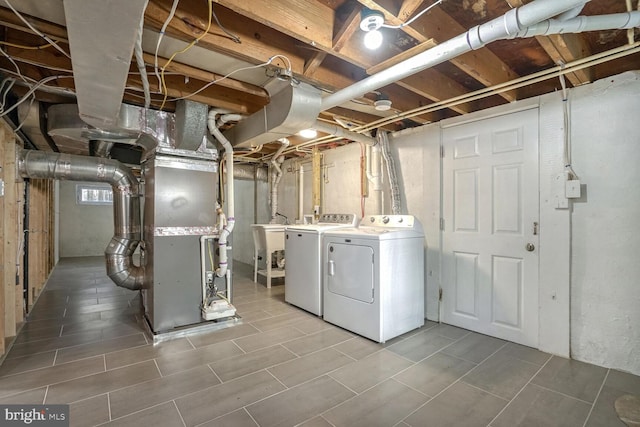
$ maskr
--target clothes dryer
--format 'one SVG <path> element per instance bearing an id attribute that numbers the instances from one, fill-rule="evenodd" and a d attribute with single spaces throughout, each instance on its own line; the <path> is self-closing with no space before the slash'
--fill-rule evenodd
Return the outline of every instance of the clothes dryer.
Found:
<path id="1" fill-rule="evenodd" d="M 421 225 L 415 217 L 408 215 L 377 215 L 364 218 L 358 228 L 344 228 L 325 232 L 323 248 L 324 270 L 323 278 L 324 320 L 378 342 L 383 342 L 414 329 L 421 327 L 424 323 L 424 233 Z"/>

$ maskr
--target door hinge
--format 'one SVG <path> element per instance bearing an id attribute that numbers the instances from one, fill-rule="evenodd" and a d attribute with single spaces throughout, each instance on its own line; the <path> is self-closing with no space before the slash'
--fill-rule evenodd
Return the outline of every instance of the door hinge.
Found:
<path id="1" fill-rule="evenodd" d="M 372 288 L 372 300 L 376 299 L 375 298 L 375 290 L 376 289 Z"/>
<path id="2" fill-rule="evenodd" d="M 445 222 L 444 218 L 440 218 L 440 230 L 443 231 L 445 230 Z"/>
<path id="3" fill-rule="evenodd" d="M 440 303 L 442 301 L 443 293 L 443 289 L 441 288 L 439 288 L 439 299 Z"/>
<path id="4" fill-rule="evenodd" d="M 440 148 L 440 157 L 443 158 L 445 157 L 445 153 L 444 146 L 441 145 Z"/>

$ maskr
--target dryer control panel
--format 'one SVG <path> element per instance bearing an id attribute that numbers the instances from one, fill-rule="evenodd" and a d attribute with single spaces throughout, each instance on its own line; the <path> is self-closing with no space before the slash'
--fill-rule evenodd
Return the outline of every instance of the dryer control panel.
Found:
<path id="1" fill-rule="evenodd" d="M 361 225 L 364 226 L 378 227 L 407 228 L 414 228 L 415 218 L 413 215 L 372 215 L 367 217 L 362 221 Z"/>

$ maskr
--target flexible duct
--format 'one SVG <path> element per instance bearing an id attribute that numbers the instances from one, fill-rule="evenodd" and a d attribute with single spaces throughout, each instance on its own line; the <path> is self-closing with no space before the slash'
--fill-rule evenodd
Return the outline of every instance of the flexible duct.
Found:
<path id="1" fill-rule="evenodd" d="M 376 144 L 375 146 L 367 146 L 367 167 L 366 174 L 367 178 L 372 185 L 372 189 L 376 194 L 374 201 L 373 214 L 382 214 L 382 178 L 380 157 L 381 153 L 380 145 Z"/>
<path id="2" fill-rule="evenodd" d="M 220 143 L 224 147 L 227 172 L 227 196 L 226 205 L 227 209 L 226 220 L 226 224 L 220 233 L 218 245 L 219 245 L 219 266 L 216 270 L 216 276 L 221 277 L 226 277 L 228 270 L 228 249 L 227 244 L 229 235 L 232 233 L 235 223 L 234 204 L 234 170 L 233 147 L 226 137 L 219 130 L 216 125 L 217 117 L 221 112 L 215 109 L 211 109 L 208 114 L 208 119 L 207 123 L 209 131 Z M 221 208 L 218 213 L 222 215 Z"/>
<path id="3" fill-rule="evenodd" d="M 284 156 L 282 156 L 282 152 L 289 146 L 290 142 L 287 138 L 281 138 L 277 140 L 281 145 L 271 159 L 272 170 L 271 193 L 271 219 L 270 223 L 275 223 L 276 221 L 278 206 L 278 188 L 282 175 L 281 165 L 284 161 Z"/>
<path id="4" fill-rule="evenodd" d="M 382 155 L 385 161 L 388 175 L 391 195 L 391 204 L 392 214 L 397 215 L 401 214 L 401 206 L 399 185 L 396 171 L 395 162 L 389 148 L 388 136 L 386 132 L 380 131 L 377 136 L 377 139 L 381 147 Z"/>
<path id="5" fill-rule="evenodd" d="M 133 290 L 141 290 L 143 283 L 144 271 L 142 267 L 134 265 L 132 258 L 134 252 L 140 241 L 141 226 L 140 219 L 139 183 L 131 170 L 116 160 L 29 150 L 23 150 L 20 154 L 18 161 L 18 166 L 21 176 L 27 178 L 52 179 L 109 183 L 113 189 L 114 234 L 105 251 L 107 274 L 118 286 Z"/>
<path id="6" fill-rule="evenodd" d="M 444 62 L 497 40 L 513 37 L 528 27 L 561 14 L 566 11 L 587 3 L 583 0 L 537 0 L 517 8 L 512 9 L 504 15 L 474 28 L 460 35 L 358 82 L 323 98 L 321 105 L 322 112 L 370 92 L 436 65 Z"/>

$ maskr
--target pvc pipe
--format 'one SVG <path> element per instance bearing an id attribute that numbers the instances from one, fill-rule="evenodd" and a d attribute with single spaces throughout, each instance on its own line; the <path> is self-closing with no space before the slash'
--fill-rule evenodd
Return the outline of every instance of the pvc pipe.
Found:
<path id="1" fill-rule="evenodd" d="M 605 15 L 593 16 L 582 16 L 563 21 L 555 19 L 550 19 L 531 26 L 516 34 L 515 37 L 529 37 L 552 34 L 575 33 L 619 29 L 628 29 L 640 26 L 640 12 L 636 11 Z"/>
<path id="2" fill-rule="evenodd" d="M 359 133 L 353 132 L 338 126 L 329 124 L 318 120 L 313 126 L 316 130 L 336 136 L 344 137 L 344 138 L 352 140 L 352 141 L 361 142 L 367 145 L 372 146 L 376 144 L 376 140 L 375 139 Z"/>
<path id="3" fill-rule="evenodd" d="M 304 174 L 303 165 L 299 163 L 298 168 L 298 214 L 297 216 L 300 221 L 303 221 L 304 217 Z"/>
<path id="4" fill-rule="evenodd" d="M 583 0 L 538 0 L 511 10 L 504 15 L 474 28 L 460 35 L 417 55 L 334 93 L 322 99 L 321 111 L 327 110 L 370 92 L 473 50 L 478 49 L 491 42 L 501 39 L 513 37 L 528 27 L 558 15 L 566 11 L 587 3 Z"/>
<path id="5" fill-rule="evenodd" d="M 577 17 L 583 9 L 586 3 L 584 3 L 572 9 L 566 11 L 558 15 L 553 19 L 556 19 L 562 21 L 568 20 Z"/>
<path id="6" fill-rule="evenodd" d="M 216 277 L 226 277 L 228 270 L 228 244 L 228 237 L 232 232 L 235 224 L 234 203 L 234 170 L 233 147 L 226 137 L 220 131 L 216 125 L 216 118 L 220 111 L 213 109 L 209 111 L 207 124 L 210 132 L 220 143 L 223 147 L 225 151 L 225 157 L 227 168 L 227 198 L 226 202 L 227 212 L 227 222 L 220 234 L 218 246 L 219 246 L 219 266 L 216 270 Z M 221 208 L 219 214 L 222 214 Z"/>
<path id="7" fill-rule="evenodd" d="M 229 114 L 225 114 L 221 115 L 220 116 L 217 120 L 216 124 L 218 128 L 229 122 L 242 120 L 244 117 L 243 115 L 230 113 Z"/>
<path id="8" fill-rule="evenodd" d="M 281 155 L 286 148 L 290 145 L 290 141 L 286 138 L 281 138 L 277 141 L 281 143 L 281 145 L 273 156 L 272 155 L 271 163 L 273 167 L 271 187 L 271 219 L 270 223 L 275 223 L 277 215 L 278 201 L 277 202 L 278 192 L 278 186 L 282 176 L 282 171 L 280 165 L 284 162 L 284 157 Z"/>

